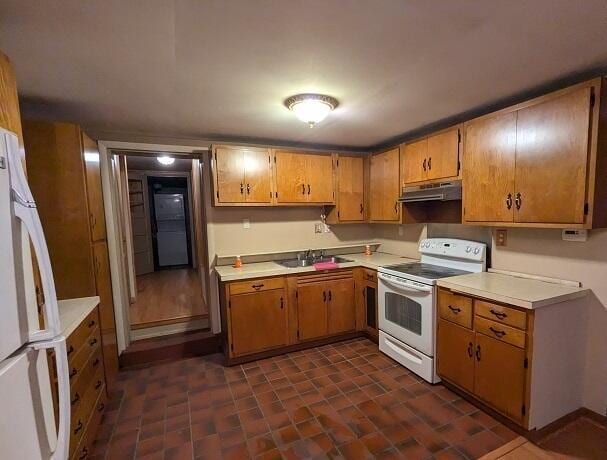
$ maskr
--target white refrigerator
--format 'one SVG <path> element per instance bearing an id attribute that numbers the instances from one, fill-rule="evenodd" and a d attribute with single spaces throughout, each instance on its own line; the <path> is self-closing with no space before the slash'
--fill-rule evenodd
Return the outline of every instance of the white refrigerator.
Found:
<path id="1" fill-rule="evenodd" d="M 188 256 L 187 231 L 184 194 L 180 193 L 154 193 L 154 205 L 157 228 L 156 239 L 157 243 L 158 265 L 161 267 L 179 265 L 187 265 L 189 260 Z"/>
<path id="2" fill-rule="evenodd" d="M 0 459 L 41 459 L 66 460 L 69 449 L 70 410 L 68 366 L 65 339 L 61 334 L 58 306 L 49 255 L 37 210 L 22 167 L 17 134 L 0 128 Z M 30 248 L 34 251 L 39 266 L 45 301 L 43 306 L 44 328 L 41 328 L 37 309 Z M 56 424 L 47 357 L 47 350 L 54 350 L 58 393 L 58 427 Z"/>

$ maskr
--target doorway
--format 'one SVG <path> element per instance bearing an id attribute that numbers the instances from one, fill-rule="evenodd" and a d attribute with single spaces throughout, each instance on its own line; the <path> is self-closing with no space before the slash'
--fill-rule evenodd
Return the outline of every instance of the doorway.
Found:
<path id="1" fill-rule="evenodd" d="M 205 300 L 203 248 L 198 247 L 202 240 L 198 234 L 204 217 L 201 212 L 200 198 L 193 193 L 193 182 L 200 181 L 198 162 L 195 158 L 169 157 L 172 161 L 159 162 L 159 156 L 167 159 L 167 155 L 128 151 L 119 153 L 117 158 L 122 167 L 122 208 L 125 243 L 130 297 L 129 316 L 131 340 L 135 340 L 208 328 L 208 308 Z"/>

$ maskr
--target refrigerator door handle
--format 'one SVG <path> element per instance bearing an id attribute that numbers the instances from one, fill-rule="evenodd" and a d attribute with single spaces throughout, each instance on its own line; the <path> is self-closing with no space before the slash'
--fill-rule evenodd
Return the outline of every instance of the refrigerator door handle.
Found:
<path id="1" fill-rule="evenodd" d="M 38 263 L 45 301 L 43 307 L 46 329 L 30 330 L 28 339 L 32 342 L 52 339 L 61 332 L 56 292 L 50 257 L 44 236 L 42 226 L 31 191 L 29 187 L 22 167 L 17 138 L 14 134 L 5 131 L 4 138 L 6 144 L 9 170 L 13 200 L 13 207 L 15 216 L 20 219 L 29 235 Z"/>
<path id="2" fill-rule="evenodd" d="M 69 427 L 71 422 L 70 419 L 71 408 L 70 399 L 70 386 L 68 374 L 68 362 L 65 337 L 59 336 L 51 340 L 43 342 L 37 342 L 29 346 L 36 350 L 53 349 L 55 353 L 55 359 L 57 375 L 59 425 L 57 431 L 57 442 L 55 450 L 51 457 L 51 460 L 64 460 L 68 458 L 68 454 L 70 435 Z"/>

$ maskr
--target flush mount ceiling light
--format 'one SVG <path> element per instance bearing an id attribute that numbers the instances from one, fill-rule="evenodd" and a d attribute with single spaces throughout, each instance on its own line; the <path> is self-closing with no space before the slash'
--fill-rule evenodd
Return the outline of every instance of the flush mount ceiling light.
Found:
<path id="1" fill-rule="evenodd" d="M 161 156 L 159 156 L 156 158 L 159 163 L 163 165 L 170 165 L 174 163 L 175 159 L 172 157 L 165 155 Z"/>
<path id="2" fill-rule="evenodd" d="M 295 95 L 288 98 L 284 101 L 284 105 L 290 110 L 294 112 L 297 117 L 302 121 L 308 123 L 311 129 L 318 123 L 325 119 L 328 114 L 338 106 L 338 101 L 334 98 L 330 96 L 318 94 L 308 94 Z"/>

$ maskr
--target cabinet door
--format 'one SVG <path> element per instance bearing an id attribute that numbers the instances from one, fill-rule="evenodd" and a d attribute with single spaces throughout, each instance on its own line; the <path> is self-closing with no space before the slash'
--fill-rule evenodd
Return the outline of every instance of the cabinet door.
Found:
<path id="1" fill-rule="evenodd" d="M 306 187 L 307 201 L 311 203 L 332 203 L 335 201 L 334 190 L 333 159 L 331 155 L 306 155 Z"/>
<path id="2" fill-rule="evenodd" d="M 356 330 L 356 308 L 354 296 L 354 279 L 347 279 L 331 282 L 328 287 L 328 306 L 327 325 L 329 334 L 335 334 L 348 332 Z"/>
<path id="3" fill-rule="evenodd" d="M 437 371 L 440 376 L 466 390 L 472 392 L 474 387 L 474 335 L 473 331 L 458 325 L 440 319 L 438 323 L 437 346 Z"/>
<path id="4" fill-rule="evenodd" d="M 402 163 L 402 185 L 424 181 L 427 177 L 427 164 L 428 142 L 427 138 L 404 145 L 403 154 L 401 159 Z"/>
<path id="5" fill-rule="evenodd" d="M 516 142 L 516 113 L 512 112 L 471 121 L 465 124 L 463 166 L 464 200 L 464 220 L 468 222 L 512 222 L 513 218 L 515 150 Z"/>
<path id="6" fill-rule="evenodd" d="M 374 155 L 370 159 L 370 220 L 377 221 L 398 221 L 400 218 L 400 203 L 397 201 L 400 194 L 399 169 L 399 149 L 394 149 L 383 153 Z"/>
<path id="7" fill-rule="evenodd" d="M 459 128 L 455 128 L 430 137 L 427 139 L 427 179 L 430 180 L 448 178 L 457 176 L 459 172 L 458 164 L 459 162 Z"/>
<path id="8" fill-rule="evenodd" d="M 231 296 L 229 310 L 230 319 L 232 351 L 235 356 L 252 353 L 275 347 L 286 345 L 288 331 L 286 301 L 286 296 L 283 289 L 278 289 Z"/>
<path id="9" fill-rule="evenodd" d="M 476 333 L 475 355 L 476 359 L 475 370 L 474 391 L 476 395 L 498 410 L 518 421 L 523 418 L 523 412 L 525 380 L 525 370 L 524 365 L 525 351 L 520 348 L 480 334 Z"/>
<path id="10" fill-rule="evenodd" d="M 323 282 L 306 285 L 298 287 L 297 294 L 298 327 L 300 340 L 305 340 L 322 337 L 327 335 L 327 303 L 328 283 Z"/>
<path id="11" fill-rule="evenodd" d="M 271 203 L 272 199 L 271 192 L 271 167 L 269 150 L 265 149 L 261 150 L 253 149 L 247 149 L 244 153 L 244 158 L 245 178 L 246 184 L 245 189 L 246 203 Z"/>
<path id="12" fill-rule="evenodd" d="M 215 147 L 216 193 L 216 199 L 218 203 L 242 203 L 246 201 L 245 194 L 244 154 L 243 150 L 238 148 L 220 147 Z"/>
<path id="13" fill-rule="evenodd" d="M 514 220 L 518 222 L 569 223 L 584 223 L 584 211 L 591 102 L 591 88 L 586 87 L 540 104 L 522 109 L 518 112 L 516 145 L 515 208 Z"/>
<path id="14" fill-rule="evenodd" d="M 275 151 L 275 161 L 276 190 L 277 194 L 276 201 L 279 203 L 304 203 L 308 201 L 307 188 L 307 179 L 306 175 L 307 167 L 307 156 L 293 152 Z"/>
<path id="15" fill-rule="evenodd" d="M 93 243 L 93 260 L 97 294 L 100 298 L 99 309 L 105 371 L 108 387 L 112 386 L 118 372 L 118 357 L 115 318 L 110 271 L 107 243 L 104 241 Z"/>
<path id="16" fill-rule="evenodd" d="M 101 180 L 101 176 L 99 154 L 96 142 L 94 141 L 83 132 L 82 137 L 86 175 L 86 182 L 88 205 L 90 217 L 91 231 L 91 237 L 92 241 L 99 241 L 106 239 L 106 231 L 103 198 Z"/>
<path id="17" fill-rule="evenodd" d="M 350 157 L 340 156 L 338 162 L 338 208 L 340 221 L 360 221 L 364 220 L 364 159 L 361 157 Z"/>

